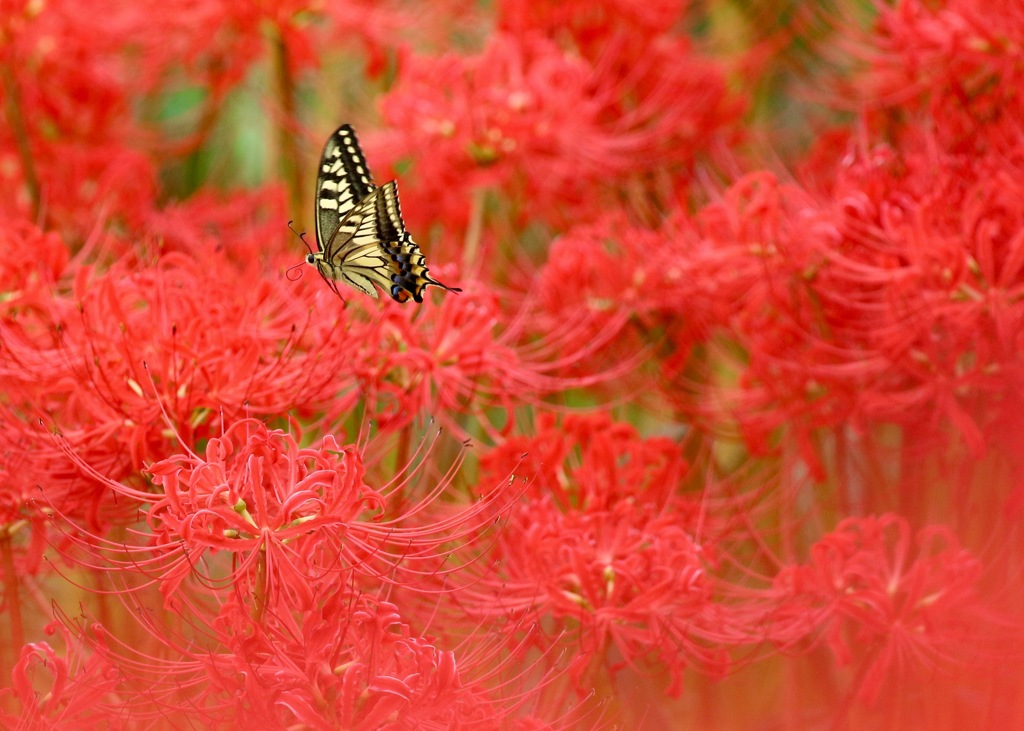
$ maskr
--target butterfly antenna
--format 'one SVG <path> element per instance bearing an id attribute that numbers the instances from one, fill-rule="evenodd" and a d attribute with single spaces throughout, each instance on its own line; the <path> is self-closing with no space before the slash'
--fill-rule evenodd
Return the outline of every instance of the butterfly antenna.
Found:
<path id="1" fill-rule="evenodd" d="M 304 231 L 300 233 L 296 231 L 292 224 L 293 224 L 293 221 L 289 221 L 287 225 L 290 231 L 298 237 L 306 247 L 310 254 L 314 253 L 312 249 L 308 243 L 305 238 L 306 232 Z"/>

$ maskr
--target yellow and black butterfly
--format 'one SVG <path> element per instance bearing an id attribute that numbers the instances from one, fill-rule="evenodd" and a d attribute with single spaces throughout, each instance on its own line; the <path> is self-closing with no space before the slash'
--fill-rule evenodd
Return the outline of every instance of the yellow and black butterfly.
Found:
<path id="1" fill-rule="evenodd" d="M 346 124 L 338 128 L 326 142 L 321 158 L 316 191 L 316 235 L 319 251 L 308 253 L 306 262 L 314 266 L 336 294 L 339 280 L 374 298 L 378 296 L 376 286 L 387 292 L 395 300 L 403 304 L 411 299 L 420 304 L 424 289 L 431 285 L 455 292 L 461 289 L 446 286 L 429 275 L 424 256 L 405 228 L 401 213 L 396 182 L 392 180 L 380 187 L 375 186 L 352 127 Z"/>

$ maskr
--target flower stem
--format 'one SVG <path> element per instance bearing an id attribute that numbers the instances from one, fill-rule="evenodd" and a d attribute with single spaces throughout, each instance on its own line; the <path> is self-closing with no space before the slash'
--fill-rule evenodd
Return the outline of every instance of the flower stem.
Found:
<path id="1" fill-rule="evenodd" d="M 261 545 L 259 549 L 259 554 L 256 569 L 256 584 L 253 591 L 251 617 L 254 623 L 258 625 L 261 624 L 266 610 L 267 602 L 266 589 L 267 591 L 267 563 L 265 546 Z"/>
<path id="2" fill-rule="evenodd" d="M 485 189 L 477 187 L 472 191 L 471 210 L 463 247 L 462 273 L 475 271 L 482 236 L 485 202 Z"/>
<path id="3" fill-rule="evenodd" d="M 295 83 L 290 71 L 288 60 L 288 50 L 280 29 L 275 24 L 269 32 L 279 108 L 282 114 L 277 127 L 278 138 L 277 145 L 280 175 L 284 182 L 288 192 L 289 208 L 289 217 L 293 220 L 297 219 L 302 209 L 303 199 L 298 151 L 296 146 L 295 121 L 297 119 L 295 105 Z"/>
<path id="4" fill-rule="evenodd" d="M 23 113 L 20 91 L 16 77 L 7 63 L 0 63 L 0 81 L 5 89 L 5 114 L 12 130 L 30 199 L 32 220 L 40 225 L 41 198 L 40 187 L 35 169 L 28 132 Z"/>
<path id="5" fill-rule="evenodd" d="M 0 561 L 2 565 L 5 579 L 4 586 L 4 596 L 10 628 L 9 642 L 3 643 L 0 655 L 0 677 L 8 678 L 16 660 L 17 655 L 24 643 L 24 631 L 20 600 L 18 576 L 15 564 L 12 543 L 12 537 L 9 529 L 4 528 L 0 536 Z"/>

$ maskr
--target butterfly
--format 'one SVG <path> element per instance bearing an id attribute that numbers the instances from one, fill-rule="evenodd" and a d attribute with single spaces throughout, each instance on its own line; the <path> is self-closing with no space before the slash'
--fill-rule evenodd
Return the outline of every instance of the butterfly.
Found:
<path id="1" fill-rule="evenodd" d="M 374 298 L 378 297 L 376 286 L 389 293 L 394 300 L 404 303 L 411 299 L 420 304 L 425 287 L 432 285 L 457 293 L 460 289 L 446 286 L 429 275 L 423 254 L 406 229 L 401 213 L 396 182 L 390 181 L 379 187 L 375 186 L 352 126 L 344 123 L 329 137 L 322 152 L 316 190 L 316 238 L 319 251 L 306 255 L 307 263 L 314 266 L 335 293 L 340 296 L 336 281 L 341 281 Z"/>

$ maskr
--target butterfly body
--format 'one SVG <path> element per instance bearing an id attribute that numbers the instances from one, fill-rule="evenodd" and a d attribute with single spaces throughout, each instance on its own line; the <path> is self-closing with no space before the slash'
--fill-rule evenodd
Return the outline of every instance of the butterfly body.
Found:
<path id="1" fill-rule="evenodd" d="M 316 234 L 319 251 L 307 254 L 306 261 L 315 267 L 331 288 L 339 295 L 336 282 L 340 281 L 376 299 L 378 286 L 401 304 L 412 299 L 421 303 L 423 290 L 430 285 L 457 292 L 462 290 L 446 286 L 429 275 L 424 256 L 405 228 L 401 213 L 396 182 L 390 181 L 379 187 L 374 185 L 367 165 L 352 128 L 346 124 L 338 128 L 327 141 L 322 154 L 317 179 L 316 204 Z"/>

